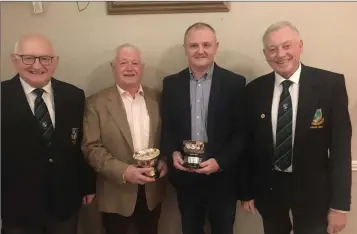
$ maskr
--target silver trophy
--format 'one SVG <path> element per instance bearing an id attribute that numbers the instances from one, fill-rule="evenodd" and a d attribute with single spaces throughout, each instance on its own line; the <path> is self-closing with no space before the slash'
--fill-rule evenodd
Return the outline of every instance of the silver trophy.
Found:
<path id="1" fill-rule="evenodd" d="M 147 176 L 152 177 L 156 177 L 156 179 L 159 175 L 159 172 L 157 168 L 158 157 L 160 154 L 160 150 L 155 148 L 147 148 L 149 149 L 140 150 L 134 153 L 133 157 L 137 162 L 138 166 L 144 168 L 152 168 L 152 170 L 150 172 L 146 173 Z"/>
<path id="2" fill-rule="evenodd" d="M 184 139 L 182 149 L 183 147 L 183 154 L 184 166 L 188 168 L 196 168 L 194 169 L 200 168 L 200 164 L 203 160 L 204 150 L 205 150 L 205 146 L 203 141 L 197 141 L 185 140 Z"/>

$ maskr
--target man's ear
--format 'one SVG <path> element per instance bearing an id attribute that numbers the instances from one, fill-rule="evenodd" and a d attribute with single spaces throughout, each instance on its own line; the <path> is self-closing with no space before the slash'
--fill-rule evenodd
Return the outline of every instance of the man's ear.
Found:
<path id="1" fill-rule="evenodd" d="M 59 56 L 55 56 L 54 59 L 54 60 L 56 66 L 59 62 Z"/>
<path id="2" fill-rule="evenodd" d="M 12 53 L 11 55 L 10 53 L 10 58 L 12 61 L 16 60 L 16 55 Z"/>
<path id="3" fill-rule="evenodd" d="M 299 46 L 301 50 L 301 54 L 303 51 L 303 40 L 300 40 Z"/>
<path id="4" fill-rule="evenodd" d="M 16 58 L 16 54 L 10 54 L 10 57 L 12 64 L 13 69 L 17 72 L 17 69 L 16 64 L 18 61 L 17 56 Z"/>
<path id="5" fill-rule="evenodd" d="M 265 56 L 266 56 L 266 51 L 264 47 L 262 51 Z"/>

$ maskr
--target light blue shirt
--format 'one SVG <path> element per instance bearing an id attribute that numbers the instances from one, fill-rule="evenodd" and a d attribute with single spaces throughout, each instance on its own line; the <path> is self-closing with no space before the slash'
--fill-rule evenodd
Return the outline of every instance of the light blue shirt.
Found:
<path id="1" fill-rule="evenodd" d="M 210 92 L 214 66 L 213 64 L 210 69 L 205 73 L 204 77 L 200 79 L 196 79 L 190 68 L 190 91 L 191 113 L 191 134 L 192 140 L 200 140 L 208 143 L 207 128 L 207 116 Z"/>

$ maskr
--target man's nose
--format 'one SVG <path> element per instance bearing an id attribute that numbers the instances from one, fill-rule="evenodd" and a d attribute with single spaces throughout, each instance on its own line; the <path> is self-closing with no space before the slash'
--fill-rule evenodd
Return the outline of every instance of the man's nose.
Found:
<path id="1" fill-rule="evenodd" d="M 132 70 L 133 66 L 132 63 L 128 63 L 127 68 L 127 70 Z"/>
<path id="2" fill-rule="evenodd" d="M 282 48 L 279 48 L 278 47 L 277 52 L 278 57 L 284 57 L 286 55 L 286 51 Z"/>
<path id="3" fill-rule="evenodd" d="M 41 65 L 39 58 L 36 58 L 34 64 L 33 63 L 33 68 L 40 69 L 42 67 L 42 63 Z"/>
<path id="4" fill-rule="evenodd" d="M 204 48 L 201 44 L 198 48 L 198 53 L 200 53 L 200 54 L 204 53 Z"/>

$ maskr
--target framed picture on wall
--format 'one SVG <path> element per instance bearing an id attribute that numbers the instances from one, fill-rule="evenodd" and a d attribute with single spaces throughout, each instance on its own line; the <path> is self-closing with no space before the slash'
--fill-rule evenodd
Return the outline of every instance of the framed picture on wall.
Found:
<path id="1" fill-rule="evenodd" d="M 229 2 L 223 1 L 172 1 L 167 1 L 157 2 L 151 1 L 147 2 L 125 1 L 112 1 L 107 3 L 107 11 L 108 15 L 117 15 L 140 14 L 150 14 L 173 13 L 197 13 L 220 12 L 229 12 Z"/>

